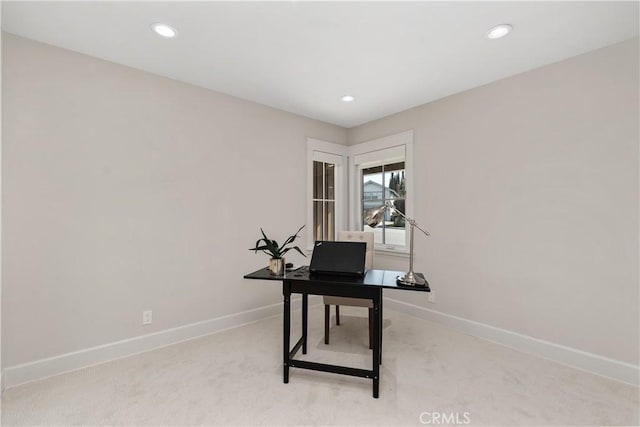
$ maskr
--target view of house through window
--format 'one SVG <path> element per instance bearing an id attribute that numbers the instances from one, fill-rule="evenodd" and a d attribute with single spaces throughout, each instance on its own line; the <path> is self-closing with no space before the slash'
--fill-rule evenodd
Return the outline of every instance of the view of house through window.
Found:
<path id="1" fill-rule="evenodd" d="M 314 240 L 335 240 L 335 229 L 336 193 L 335 189 L 336 177 L 336 169 L 335 164 L 318 161 L 313 161 L 313 228 Z"/>
<path id="2" fill-rule="evenodd" d="M 405 166 L 405 162 L 396 162 L 362 169 L 362 212 L 380 207 L 388 201 L 392 202 L 396 209 L 404 214 L 406 197 Z M 387 209 L 384 220 L 374 229 L 363 223 L 363 231 L 374 231 L 376 243 L 391 245 L 404 246 L 406 241 L 405 220 L 395 211 Z"/>

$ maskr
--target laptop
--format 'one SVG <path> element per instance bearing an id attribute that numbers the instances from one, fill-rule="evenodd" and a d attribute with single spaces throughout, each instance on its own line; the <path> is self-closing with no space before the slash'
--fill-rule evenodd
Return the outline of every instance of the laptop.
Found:
<path id="1" fill-rule="evenodd" d="M 366 255 L 366 242 L 337 241 L 316 241 L 314 247 L 309 269 L 311 274 L 339 275 L 343 276 L 362 277 L 367 273 L 365 267 Z"/>

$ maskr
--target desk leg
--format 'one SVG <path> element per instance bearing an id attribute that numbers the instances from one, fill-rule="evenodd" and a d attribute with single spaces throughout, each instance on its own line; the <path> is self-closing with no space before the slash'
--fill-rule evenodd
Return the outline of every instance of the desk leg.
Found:
<path id="1" fill-rule="evenodd" d="M 382 290 L 380 290 L 380 329 L 379 327 L 380 333 L 379 341 L 380 349 L 380 353 L 379 362 L 381 366 L 382 364 L 382 350 L 383 328 L 384 323 L 383 306 L 383 301 Z"/>
<path id="2" fill-rule="evenodd" d="M 302 353 L 305 354 L 307 353 L 307 342 L 308 320 L 308 294 L 304 293 L 302 296 L 302 330 L 303 338 Z"/>
<path id="3" fill-rule="evenodd" d="M 284 310 L 283 333 L 283 383 L 289 383 L 289 363 L 290 341 L 290 299 L 291 291 L 290 284 L 283 282 Z"/>
<path id="4" fill-rule="evenodd" d="M 378 399 L 379 395 L 380 362 L 381 350 L 381 345 L 380 340 L 382 323 L 381 322 L 381 293 L 374 298 L 373 303 L 374 318 L 373 349 L 373 397 Z"/>

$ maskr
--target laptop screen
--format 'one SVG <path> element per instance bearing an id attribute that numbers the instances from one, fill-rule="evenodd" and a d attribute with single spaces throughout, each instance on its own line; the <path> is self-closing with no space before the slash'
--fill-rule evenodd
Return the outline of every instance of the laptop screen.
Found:
<path id="1" fill-rule="evenodd" d="M 366 272 L 365 268 L 366 252 L 366 242 L 328 241 L 316 241 L 315 243 L 309 270 L 313 274 L 325 274 L 355 276 L 362 277 Z"/>

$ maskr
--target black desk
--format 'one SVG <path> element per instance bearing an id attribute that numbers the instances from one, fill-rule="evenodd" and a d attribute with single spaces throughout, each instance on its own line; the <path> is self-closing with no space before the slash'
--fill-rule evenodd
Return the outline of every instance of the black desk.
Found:
<path id="1" fill-rule="evenodd" d="M 290 367 L 314 370 L 373 379 L 373 397 L 378 399 L 379 391 L 379 382 L 382 346 L 382 292 L 383 288 L 425 292 L 430 292 L 428 283 L 424 286 L 403 286 L 395 284 L 397 276 L 403 276 L 404 272 L 380 270 L 369 270 L 364 278 L 354 278 L 338 276 L 320 276 L 310 275 L 306 266 L 280 276 L 270 275 L 268 269 L 264 268 L 244 276 L 245 279 L 257 279 L 283 281 L 284 307 L 283 338 L 283 381 L 288 384 Z M 369 299 L 373 301 L 373 365 L 371 370 L 360 369 L 335 365 L 324 364 L 294 359 L 296 352 L 301 348 L 304 355 L 307 351 L 308 294 L 315 295 L 326 295 Z M 302 295 L 302 336 L 291 350 L 290 345 L 290 297 L 292 293 L 298 293 Z"/>

